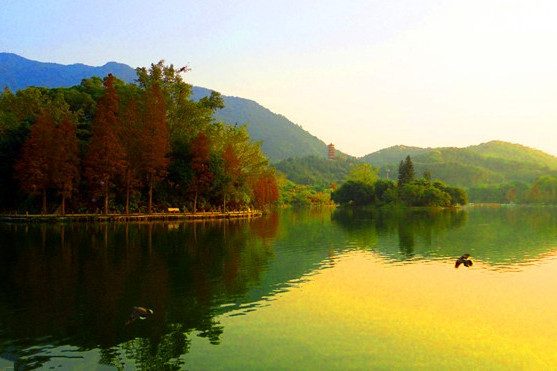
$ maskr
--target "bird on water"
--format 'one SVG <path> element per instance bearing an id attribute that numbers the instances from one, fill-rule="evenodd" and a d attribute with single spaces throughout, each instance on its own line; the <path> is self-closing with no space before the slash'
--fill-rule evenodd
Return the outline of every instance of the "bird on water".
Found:
<path id="1" fill-rule="evenodd" d="M 462 263 L 465 267 L 469 267 L 473 265 L 473 262 L 469 259 L 470 255 L 468 254 L 464 254 L 459 258 L 457 259 L 455 264 L 455 268 L 458 268 Z"/>
<path id="2" fill-rule="evenodd" d="M 132 313 L 131 312 L 130 317 L 126 323 L 126 325 L 127 325 L 133 322 L 138 319 L 138 318 L 143 320 L 152 315 L 153 315 L 154 311 L 152 309 L 148 309 L 143 307 L 134 306 Z"/>

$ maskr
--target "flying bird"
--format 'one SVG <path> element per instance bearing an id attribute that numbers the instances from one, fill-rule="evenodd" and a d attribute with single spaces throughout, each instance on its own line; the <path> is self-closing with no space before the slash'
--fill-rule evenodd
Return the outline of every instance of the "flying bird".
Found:
<path id="1" fill-rule="evenodd" d="M 138 318 L 143 320 L 150 316 L 154 313 L 152 309 L 147 309 L 143 307 L 134 306 L 132 313 L 131 312 L 130 317 L 126 323 L 126 325 L 127 325 L 133 322 L 138 319 Z"/>
<path id="2" fill-rule="evenodd" d="M 470 255 L 468 254 L 464 254 L 459 258 L 457 259 L 455 264 L 455 268 L 458 268 L 462 263 L 465 267 L 469 267 L 473 265 L 473 262 L 469 259 Z"/>

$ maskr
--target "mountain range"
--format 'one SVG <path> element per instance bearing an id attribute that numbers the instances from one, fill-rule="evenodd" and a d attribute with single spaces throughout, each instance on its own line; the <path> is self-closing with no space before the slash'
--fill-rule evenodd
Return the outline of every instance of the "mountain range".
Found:
<path id="1" fill-rule="evenodd" d="M 326 163 L 327 147 L 325 143 L 282 115 L 274 113 L 252 100 L 238 97 L 223 96 L 225 108 L 216 113 L 215 119 L 234 124 L 242 125 L 248 123 L 248 131 L 253 140 L 262 142 L 262 149 L 269 159 L 291 179 L 304 178 L 308 181 L 321 178 L 330 180 L 330 173 L 346 173 L 357 160 L 368 163 L 379 168 L 379 175 L 385 178 L 396 179 L 398 174 L 398 163 L 408 155 L 412 158 L 418 178 L 427 169 L 434 177 L 452 185 L 467 187 L 477 184 L 492 184 L 518 180 L 530 182 L 539 176 L 557 173 L 557 158 L 541 151 L 517 144 L 498 141 L 493 141 L 463 148 L 448 147 L 436 148 L 422 148 L 399 145 L 383 149 L 358 159 L 343 154 L 340 164 Z M 11 53 L 0 53 L 0 88 L 7 87 L 14 91 L 30 86 L 59 87 L 79 85 L 82 79 L 94 76 L 105 76 L 110 73 L 131 84 L 136 78 L 135 69 L 125 64 L 110 62 L 100 67 L 94 67 L 81 64 L 66 65 L 33 61 Z M 192 98 L 197 100 L 210 94 L 211 90 L 194 86 Z"/>
<path id="2" fill-rule="evenodd" d="M 401 146 L 395 146 L 384 149 L 365 156 L 360 160 L 380 168 L 380 175 L 384 177 L 390 176 L 391 179 L 396 179 L 398 175 L 398 163 L 408 155 L 410 156 L 414 165 L 417 177 L 421 177 L 424 171 L 428 170 L 434 178 L 440 179 L 449 184 L 464 187 L 480 184 L 492 184 L 519 181 L 531 182 L 540 176 L 557 174 L 557 158 L 542 151 L 517 144 L 500 141 L 491 141 L 489 142 L 463 148 L 448 147 L 438 148 L 425 148 Z"/>
<path id="3" fill-rule="evenodd" d="M 284 116 L 274 113 L 252 100 L 237 97 L 223 96 L 225 108 L 217 112 L 215 119 L 238 125 L 248 124 L 248 131 L 253 141 L 262 141 L 262 149 L 272 163 L 291 157 L 315 156 L 325 158 L 327 154 L 327 148 L 325 143 L 305 130 L 300 126 L 293 123 Z M 128 83 L 133 83 L 137 77 L 135 69 L 125 64 L 110 62 L 100 67 L 94 67 L 81 64 L 66 65 L 33 61 L 12 53 L 0 53 L 0 90 L 7 86 L 10 90 L 15 91 L 31 86 L 41 86 L 49 88 L 60 87 L 67 87 L 79 85 L 83 79 L 95 76 L 105 77 L 110 73 Z M 210 94 L 211 90 L 194 86 L 192 98 L 199 99 Z"/>

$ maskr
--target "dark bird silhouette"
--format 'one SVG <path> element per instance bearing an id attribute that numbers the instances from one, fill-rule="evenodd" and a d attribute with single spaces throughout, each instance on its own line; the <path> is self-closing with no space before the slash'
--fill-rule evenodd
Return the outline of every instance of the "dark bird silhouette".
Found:
<path id="1" fill-rule="evenodd" d="M 457 259 L 455 264 L 455 268 L 458 268 L 462 263 L 465 267 L 469 267 L 473 265 L 473 262 L 469 259 L 470 255 L 468 254 L 464 254 L 459 258 Z"/>
<path id="2" fill-rule="evenodd" d="M 143 320 L 150 316 L 154 313 L 152 309 L 147 309 L 143 307 L 136 307 L 138 306 L 134 307 L 132 312 L 130 315 L 130 317 L 126 323 L 126 325 L 127 325 L 133 322 L 138 319 L 138 318 Z"/>

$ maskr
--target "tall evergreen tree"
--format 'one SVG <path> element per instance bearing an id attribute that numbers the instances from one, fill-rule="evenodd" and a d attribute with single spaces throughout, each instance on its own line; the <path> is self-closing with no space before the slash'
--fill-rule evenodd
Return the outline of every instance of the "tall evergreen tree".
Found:
<path id="1" fill-rule="evenodd" d="M 399 166 L 398 185 L 401 186 L 414 180 L 415 176 L 415 172 L 413 164 L 409 155 L 408 155 L 405 160 L 400 162 Z"/>

